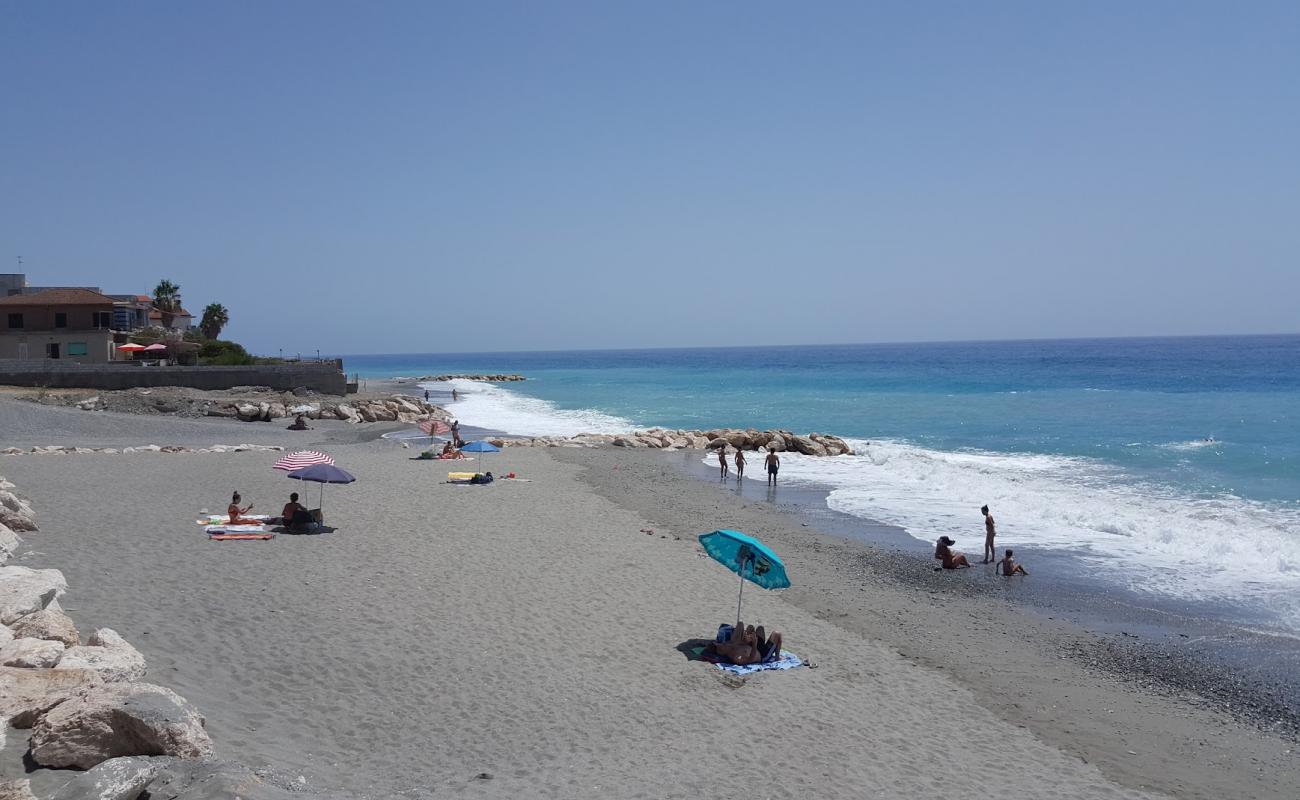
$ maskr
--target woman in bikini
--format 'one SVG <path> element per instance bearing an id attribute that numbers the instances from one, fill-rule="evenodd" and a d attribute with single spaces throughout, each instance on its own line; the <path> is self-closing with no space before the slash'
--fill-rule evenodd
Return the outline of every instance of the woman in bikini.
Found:
<path id="1" fill-rule="evenodd" d="M 232 499 L 227 512 L 228 520 L 228 524 L 232 525 L 243 524 L 258 524 L 260 521 L 243 518 L 248 513 L 253 507 L 252 503 L 245 507 L 240 508 L 241 496 L 237 491 L 233 493 Z"/>

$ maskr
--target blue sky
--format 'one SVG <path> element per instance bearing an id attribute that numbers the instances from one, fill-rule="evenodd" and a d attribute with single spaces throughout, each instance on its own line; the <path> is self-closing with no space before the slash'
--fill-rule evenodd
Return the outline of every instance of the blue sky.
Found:
<path id="1" fill-rule="evenodd" d="M 15 271 L 18 254 L 32 283 L 100 285 L 109 292 L 147 292 L 163 276 L 180 284 L 191 311 L 215 300 L 231 309 L 230 335 L 260 352 L 403 352 L 810 343 L 1297 331 L 1300 262 L 1300 4 L 1163 2 L 653 3 L 10 2 L 1 3 L 0 271 Z"/>

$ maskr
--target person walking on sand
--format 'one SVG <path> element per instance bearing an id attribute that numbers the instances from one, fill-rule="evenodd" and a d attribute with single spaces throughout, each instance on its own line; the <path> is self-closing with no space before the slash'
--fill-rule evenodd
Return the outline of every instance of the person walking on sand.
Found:
<path id="1" fill-rule="evenodd" d="M 735 457 L 735 464 L 737 475 L 737 479 L 738 483 L 742 480 L 746 461 L 742 450 L 737 450 Z"/>
<path id="2" fill-rule="evenodd" d="M 983 505 L 980 510 L 985 519 L 985 526 L 986 532 L 984 548 L 984 557 L 982 563 L 987 564 L 992 562 L 996 559 L 995 542 L 995 523 L 994 519 L 991 515 L 988 505 Z"/>
<path id="3" fill-rule="evenodd" d="M 724 480 L 728 477 L 729 467 L 726 455 L 726 451 L 725 446 L 718 449 L 718 459 L 720 467 L 720 480 Z"/>
<path id="4" fill-rule="evenodd" d="M 424 398 L 425 402 L 429 402 L 430 396 L 429 390 L 425 389 L 424 392 Z"/>
<path id="5" fill-rule="evenodd" d="M 774 447 L 769 447 L 769 451 L 765 459 L 765 463 L 768 479 L 768 485 L 774 487 L 776 483 L 780 464 L 780 460 Z"/>

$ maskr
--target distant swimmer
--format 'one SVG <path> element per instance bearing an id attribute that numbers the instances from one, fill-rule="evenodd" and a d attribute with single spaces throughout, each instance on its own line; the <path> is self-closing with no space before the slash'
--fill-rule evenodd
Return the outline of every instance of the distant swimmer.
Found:
<path id="1" fill-rule="evenodd" d="M 994 518 L 991 516 L 988 505 L 984 505 L 980 509 L 985 518 L 985 522 L 986 534 L 984 548 L 984 558 L 982 563 L 986 564 L 990 563 L 996 559 L 996 555 L 994 543 L 996 534 Z"/>
<path id="2" fill-rule="evenodd" d="M 718 450 L 718 460 L 720 467 L 720 480 L 724 480 L 728 477 L 729 471 L 729 466 L 726 455 L 726 450 L 725 445 Z"/>
<path id="3" fill-rule="evenodd" d="M 768 479 L 768 486 L 775 487 L 780 464 L 780 460 L 774 447 L 769 447 L 769 451 L 765 459 L 765 463 Z"/>
<path id="4" fill-rule="evenodd" d="M 1010 549 L 1006 549 L 1004 558 L 996 563 L 1002 575 L 1010 577 L 1016 575 L 1028 576 L 1029 574 L 1020 564 L 1016 563 L 1013 557 L 1013 551 Z"/>
<path id="5" fill-rule="evenodd" d="M 742 480 L 746 461 L 742 450 L 737 450 L 735 457 L 735 464 L 738 484 Z"/>

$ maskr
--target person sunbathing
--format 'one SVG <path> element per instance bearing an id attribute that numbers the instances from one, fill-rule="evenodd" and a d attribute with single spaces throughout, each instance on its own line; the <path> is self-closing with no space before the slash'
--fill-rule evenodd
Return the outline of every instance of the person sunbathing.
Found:
<path id="1" fill-rule="evenodd" d="M 286 528 L 297 531 L 307 530 L 313 521 L 310 511 L 298 502 L 299 496 L 296 492 L 290 494 L 290 501 L 283 507 L 281 521 Z"/>
<path id="2" fill-rule="evenodd" d="M 941 536 L 937 541 L 936 545 L 935 558 L 942 561 L 942 569 L 951 570 L 962 568 L 967 568 L 971 566 L 963 553 L 951 551 L 951 546 L 956 542 L 947 536 Z"/>
<path id="3" fill-rule="evenodd" d="M 233 493 L 232 499 L 227 512 L 228 520 L 228 524 L 232 525 L 243 524 L 260 524 L 259 520 L 248 519 L 243 516 L 254 508 L 252 503 L 245 507 L 240 508 L 241 496 L 237 491 Z"/>
<path id="4" fill-rule="evenodd" d="M 297 414 L 295 421 L 291 425 L 287 426 L 287 430 L 310 430 L 311 428 L 307 425 L 306 420 L 303 414 Z"/>
<path id="5" fill-rule="evenodd" d="M 437 458 L 446 460 L 449 459 L 453 460 L 466 458 L 460 450 L 455 449 L 451 442 L 447 442 Z"/>
<path id="6" fill-rule="evenodd" d="M 773 632 L 770 637 L 765 636 L 764 627 L 745 626 L 740 622 L 731 633 L 726 642 L 712 642 L 706 645 L 704 652 L 727 662 L 738 665 L 748 665 L 780 658 L 782 638 L 780 632 Z"/>

